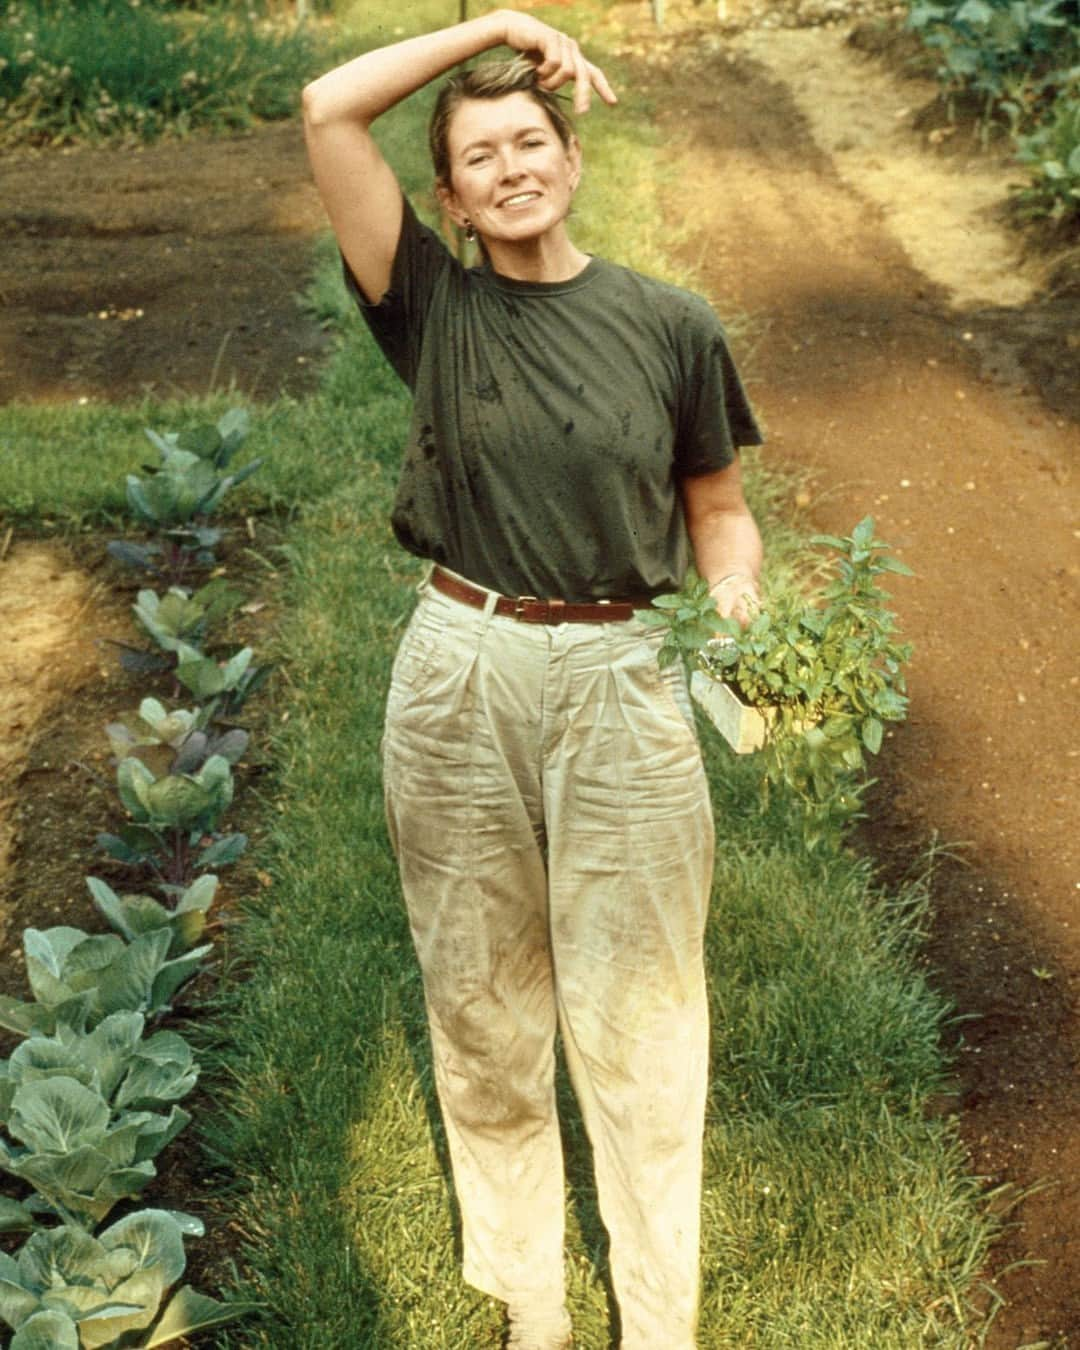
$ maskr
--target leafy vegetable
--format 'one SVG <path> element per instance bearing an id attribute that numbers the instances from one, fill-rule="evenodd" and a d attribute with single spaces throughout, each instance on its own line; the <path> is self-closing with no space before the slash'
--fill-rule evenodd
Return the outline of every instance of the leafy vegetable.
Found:
<path id="1" fill-rule="evenodd" d="M 168 956 L 173 934 L 167 927 L 142 934 L 129 943 L 114 935 L 88 935 L 76 928 L 60 927 L 44 930 L 29 928 L 23 934 L 28 978 L 36 1001 L 28 1004 L 5 996 L 0 998 L 0 1025 L 23 1035 L 36 1032 L 53 1036 L 62 1025 L 80 1032 L 99 1023 L 112 1012 L 127 1011 L 153 1015 L 167 1010 L 178 988 L 197 971 L 210 946 L 198 947 L 175 959 Z"/>
<path id="2" fill-rule="evenodd" d="M 249 697 L 260 688 L 270 674 L 271 666 L 252 667 L 253 649 L 244 648 L 223 664 L 198 654 L 187 656 L 179 662 L 176 672 L 177 679 L 192 692 L 197 700 L 208 707 L 212 717 L 235 717 Z"/>
<path id="3" fill-rule="evenodd" d="M 7 1132 L 18 1142 L 14 1149 L 0 1139 L 0 1168 L 29 1183 L 65 1219 L 87 1226 L 101 1221 L 119 1200 L 137 1194 L 156 1173 L 151 1160 L 186 1126 L 191 1116 L 175 1105 L 167 1115 L 144 1111 L 114 1111 L 101 1093 L 71 1077 L 55 1076 L 22 1083 L 15 1091 L 6 1123 Z"/>
<path id="4" fill-rule="evenodd" d="M 173 956 L 188 949 L 199 940 L 205 927 L 206 916 L 217 889 L 218 877 L 206 873 L 181 892 L 176 907 L 171 910 L 146 894 L 127 894 L 119 897 L 104 881 L 94 877 L 87 878 L 87 883 L 96 906 L 114 929 L 130 941 L 147 932 L 167 929 L 173 934 L 169 952 Z"/>
<path id="5" fill-rule="evenodd" d="M 183 1287 L 178 1290 L 153 1328 L 139 1336 L 156 1321 L 166 1290 L 182 1276 L 186 1263 L 182 1236 L 202 1233 L 200 1221 L 159 1209 L 144 1209 L 126 1216 L 95 1237 L 70 1224 L 31 1236 L 15 1258 L 0 1254 L 0 1315 L 17 1333 L 10 1346 L 30 1350 L 53 1350 L 129 1346 L 147 1350 L 247 1313 L 257 1304 L 222 1304 Z"/>
<path id="6" fill-rule="evenodd" d="M 161 597 L 150 589 L 141 590 L 133 607 L 136 619 L 158 646 L 187 660 L 193 652 L 199 652 L 210 630 L 241 603 L 243 596 L 219 577 L 193 592 L 179 586 L 173 586 Z"/>
<path id="7" fill-rule="evenodd" d="M 172 1031 L 160 1031 L 144 1040 L 145 1018 L 141 1013 L 123 1012 L 107 1015 L 93 1031 L 85 1032 L 61 1025 L 53 1035 L 34 1034 L 25 1039 L 0 1066 L 0 1123 L 7 1119 L 16 1090 L 22 1085 L 54 1077 L 69 1077 L 100 1094 L 114 1110 L 155 1110 L 179 1100 L 193 1089 L 198 1073 L 189 1044 Z"/>
<path id="8" fill-rule="evenodd" d="M 224 755 L 214 754 L 195 773 L 171 773 L 158 777 L 140 760 L 132 756 L 121 761 L 117 771 L 118 793 L 133 822 L 118 834 L 99 834 L 98 846 L 119 861 L 132 865 L 150 865 L 173 886 L 189 887 L 196 872 L 231 863 L 244 851 L 247 841 L 243 834 L 218 835 L 215 830 L 232 800 L 234 788 L 231 766 Z"/>

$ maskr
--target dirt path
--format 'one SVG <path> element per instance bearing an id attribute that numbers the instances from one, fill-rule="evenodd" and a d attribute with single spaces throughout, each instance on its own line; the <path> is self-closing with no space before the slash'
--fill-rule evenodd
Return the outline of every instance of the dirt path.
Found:
<path id="1" fill-rule="evenodd" d="M 685 250 L 724 309 L 760 320 L 750 356 L 754 397 L 768 427 L 770 459 L 811 473 L 809 514 L 815 526 L 845 532 L 869 510 L 918 575 L 895 588 L 905 630 L 916 643 L 910 722 L 891 739 L 864 837 L 888 868 L 907 867 L 932 835 L 964 845 L 938 873 L 931 964 L 960 1011 L 957 1104 L 975 1168 L 991 1185 L 1053 1183 L 1018 1207 L 1019 1226 L 997 1252 L 996 1263 L 1036 1260 L 999 1280 L 1007 1300 L 987 1344 L 1002 1350 L 1031 1345 L 1080 1346 L 1080 1096 L 1075 1076 L 1080 949 L 1077 831 L 1076 494 L 1070 475 L 1080 438 L 1058 387 L 1046 388 L 1058 416 L 1023 377 L 1029 329 L 1042 304 L 993 216 L 1010 171 L 938 156 L 911 129 L 912 113 L 933 91 L 891 83 L 832 30 L 754 32 L 715 43 L 708 28 L 670 26 L 666 63 L 648 74 L 676 175 L 669 208 L 673 222 L 694 222 Z M 1043 315 L 1043 342 L 1061 341 L 1062 309 Z M 1001 323 L 1002 314 L 1027 315 L 1027 322 Z M 699 91 L 688 114 L 687 84 Z"/>
<path id="2" fill-rule="evenodd" d="M 1072 473 L 1080 408 L 1077 300 L 1031 292 L 1040 275 L 1018 264 L 987 203 L 1010 172 L 970 164 L 953 139 L 936 153 L 917 129 L 926 86 L 889 84 L 881 68 L 843 46 L 844 31 L 722 33 L 706 19 L 714 7 L 668 0 L 668 38 L 657 44 L 643 3 L 615 9 L 629 50 L 649 53 L 639 79 L 651 87 L 671 163 L 670 220 L 691 227 L 684 249 L 723 311 L 753 315 L 757 330 L 748 350 L 755 399 L 770 432 L 770 459 L 811 473 L 807 524 L 845 531 L 868 510 L 919 575 L 896 589 L 905 628 L 917 645 L 911 721 L 889 741 L 865 839 L 889 868 L 904 869 L 933 832 L 966 847 L 939 869 L 930 961 L 961 1013 L 957 1106 L 974 1167 L 992 1183 L 1054 1185 L 1022 1203 L 996 1265 L 1032 1259 L 999 1281 L 1007 1301 L 988 1343 L 995 1350 L 1042 1344 L 1080 1349 L 1080 1092 L 1076 1080 L 1080 922 L 1074 917 L 1080 869 L 1070 807 L 1076 799 L 1078 678 L 1075 672 L 1076 496 Z M 291 298 L 307 278 L 310 233 L 322 224 L 294 126 L 228 141 L 13 157 L 0 169 L 0 399 L 96 399 L 234 386 L 258 396 L 305 389 L 321 340 Z"/>

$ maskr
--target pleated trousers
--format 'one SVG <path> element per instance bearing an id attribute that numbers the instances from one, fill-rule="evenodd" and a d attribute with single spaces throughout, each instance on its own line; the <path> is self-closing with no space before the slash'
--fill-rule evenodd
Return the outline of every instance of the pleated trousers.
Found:
<path id="1" fill-rule="evenodd" d="M 531 625 L 480 611 L 426 587 L 398 651 L 389 695 L 383 749 L 388 822 L 424 985 L 436 1079 L 463 1226 L 464 1278 L 499 1300 L 564 1298 L 564 1175 L 554 1089 L 554 1042 L 557 1028 L 592 1148 L 601 1214 L 609 1235 L 611 1272 L 620 1314 L 623 1350 L 688 1350 L 696 1344 L 702 1145 L 708 1045 L 703 939 L 713 860 L 713 826 L 707 788 L 681 666 L 659 671 L 656 632 L 636 623 Z"/>

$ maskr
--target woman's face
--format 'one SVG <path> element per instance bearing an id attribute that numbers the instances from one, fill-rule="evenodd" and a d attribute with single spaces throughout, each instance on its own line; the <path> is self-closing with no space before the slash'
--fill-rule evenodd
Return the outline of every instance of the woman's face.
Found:
<path id="1" fill-rule="evenodd" d="M 545 110 L 525 92 L 516 92 L 497 99 L 471 99 L 461 103 L 453 115 L 448 132 L 451 183 L 438 185 L 439 198 L 459 226 L 470 220 L 478 234 L 486 240 L 520 243 L 538 238 L 564 221 L 580 177 L 580 149 L 576 140 L 564 147 Z"/>

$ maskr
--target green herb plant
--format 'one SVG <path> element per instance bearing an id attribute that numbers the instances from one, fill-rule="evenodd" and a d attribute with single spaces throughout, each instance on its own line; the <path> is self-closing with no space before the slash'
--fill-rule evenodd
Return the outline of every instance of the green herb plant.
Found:
<path id="1" fill-rule="evenodd" d="M 884 551 L 888 546 L 874 537 L 874 520 L 868 516 L 846 537 L 819 535 L 810 542 L 836 551 L 833 576 L 817 595 L 808 597 L 793 588 L 782 591 L 759 610 L 744 630 L 734 619 L 720 619 L 706 582 L 693 575 L 680 593 L 654 598 L 653 609 L 638 612 L 643 623 L 668 629 L 658 657 L 663 666 L 681 658 L 713 678 L 726 681 L 747 703 L 767 711 L 763 766 L 763 790 L 782 785 L 801 803 L 805 842 L 810 848 L 835 840 L 858 811 L 865 786 L 865 755 L 880 751 L 886 722 L 902 720 L 907 708 L 904 668 L 911 648 L 897 639 L 894 614 L 886 607 L 887 594 L 878 583 L 882 573 L 911 574 L 907 566 Z"/>

